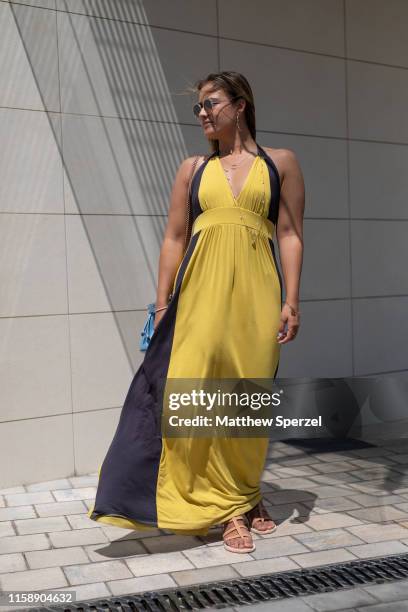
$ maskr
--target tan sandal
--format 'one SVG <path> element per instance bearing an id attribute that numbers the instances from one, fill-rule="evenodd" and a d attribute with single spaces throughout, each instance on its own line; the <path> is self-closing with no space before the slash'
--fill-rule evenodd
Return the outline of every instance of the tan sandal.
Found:
<path id="1" fill-rule="evenodd" d="M 269 534 L 276 530 L 277 526 L 273 520 L 272 520 L 262 502 L 261 500 L 255 507 L 246 513 L 247 518 L 250 526 L 250 530 L 260 535 Z"/>
<path id="2" fill-rule="evenodd" d="M 248 528 L 247 518 L 243 515 L 233 517 L 224 523 L 224 529 L 223 533 L 224 547 L 227 551 L 238 553 L 249 553 L 254 551 L 256 547 L 253 542 L 251 534 Z M 226 543 L 229 541 L 233 541 L 236 540 L 243 542 L 243 546 L 232 546 Z M 228 527 L 232 522 L 232 526 L 228 528 Z"/>

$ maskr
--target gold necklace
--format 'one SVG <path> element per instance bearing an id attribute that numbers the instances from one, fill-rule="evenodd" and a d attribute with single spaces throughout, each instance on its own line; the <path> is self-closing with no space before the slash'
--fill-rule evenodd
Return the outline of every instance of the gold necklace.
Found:
<path id="1" fill-rule="evenodd" d="M 232 162 L 230 167 L 231 169 L 235 169 L 241 165 L 250 158 L 250 157 L 251 156 L 256 157 L 258 156 L 258 149 L 255 153 L 251 152 L 250 152 L 250 156 L 246 156 L 243 160 L 237 163 L 236 162 Z M 218 152 L 218 156 L 220 159 L 221 160 L 222 159 L 219 150 Z M 232 148 L 230 151 L 230 155 L 232 155 Z"/>
<path id="2" fill-rule="evenodd" d="M 229 168 L 225 168 L 222 164 L 220 158 L 220 162 L 222 167 L 226 174 L 226 177 L 230 185 L 231 191 L 233 194 L 232 187 L 231 177 L 230 174 L 231 170 L 235 170 L 238 167 L 244 163 L 244 161 L 246 161 L 250 158 L 245 158 L 243 161 L 238 164 L 234 165 L 233 165 Z M 254 158 L 258 157 L 258 155 L 255 155 Z M 253 159 L 251 163 L 254 163 L 254 159 Z M 246 181 L 246 179 L 245 178 L 244 185 Z M 234 195 L 234 199 L 236 199 L 235 197 Z"/>

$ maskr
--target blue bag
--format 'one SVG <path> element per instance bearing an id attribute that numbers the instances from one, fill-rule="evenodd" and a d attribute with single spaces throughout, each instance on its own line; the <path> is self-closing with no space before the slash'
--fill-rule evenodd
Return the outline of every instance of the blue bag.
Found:
<path id="1" fill-rule="evenodd" d="M 143 329 L 141 333 L 140 344 L 140 351 L 146 351 L 148 347 L 149 343 L 154 332 L 155 305 L 155 303 L 151 303 L 147 306 L 148 310 L 148 315 Z"/>

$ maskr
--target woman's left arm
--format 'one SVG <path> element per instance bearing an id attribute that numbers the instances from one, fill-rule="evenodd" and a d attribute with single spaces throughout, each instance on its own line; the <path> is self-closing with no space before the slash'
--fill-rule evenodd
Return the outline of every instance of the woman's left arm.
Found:
<path id="1" fill-rule="evenodd" d="M 278 344 L 284 344 L 294 339 L 297 333 L 300 323 L 300 317 L 298 313 L 300 281 L 303 259 L 303 219 L 305 204 L 305 188 L 303 175 L 298 161 L 294 152 L 290 150 L 284 150 L 280 159 L 283 172 L 279 210 L 276 234 L 279 250 L 279 254 L 285 285 L 286 301 L 283 305 L 281 315 L 281 323 L 279 328 L 280 340 L 278 336 Z M 285 333 L 285 324 L 288 328 Z"/>

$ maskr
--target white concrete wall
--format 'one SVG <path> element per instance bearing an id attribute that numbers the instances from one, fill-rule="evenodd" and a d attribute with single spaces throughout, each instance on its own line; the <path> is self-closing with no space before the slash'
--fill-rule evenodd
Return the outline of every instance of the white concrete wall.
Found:
<path id="1" fill-rule="evenodd" d="M 149 0 L 43 0 L 0 3 L 0 317 L 1 359 L 0 487 L 95 471 L 111 440 L 129 384 L 144 355 L 137 348 L 147 302 L 154 300 L 159 252 L 174 172 L 185 155 L 209 151 L 205 140 L 191 113 L 192 99 L 180 93 L 186 85 L 214 70 L 233 69 L 245 74 L 254 88 L 259 145 L 293 148 L 300 160 L 306 181 L 305 256 L 301 291 L 302 329 L 296 341 L 283 347 L 279 376 L 332 377 L 397 372 L 406 368 L 408 286 L 407 261 L 408 123 L 408 42 L 406 35 L 408 4 L 403 0 L 212 0 Z"/>

